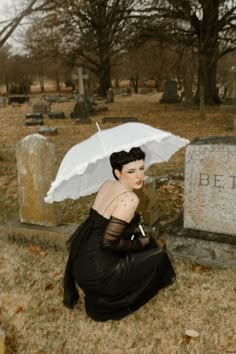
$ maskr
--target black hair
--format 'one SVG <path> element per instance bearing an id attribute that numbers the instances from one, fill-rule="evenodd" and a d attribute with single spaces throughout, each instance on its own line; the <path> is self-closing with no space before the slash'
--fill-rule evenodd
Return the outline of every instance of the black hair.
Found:
<path id="1" fill-rule="evenodd" d="M 141 160 L 145 160 L 145 152 L 142 151 L 141 148 L 137 147 L 133 147 L 129 152 L 123 151 L 116 152 L 111 154 L 110 158 L 110 162 L 112 169 L 113 177 L 114 175 L 115 179 L 118 179 L 114 172 L 115 168 L 116 169 L 121 172 L 122 169 L 124 165 L 134 161 Z"/>

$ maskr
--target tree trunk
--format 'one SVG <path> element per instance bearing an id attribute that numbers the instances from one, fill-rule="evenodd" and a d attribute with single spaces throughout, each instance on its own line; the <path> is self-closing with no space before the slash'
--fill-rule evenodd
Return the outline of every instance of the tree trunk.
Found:
<path id="1" fill-rule="evenodd" d="M 139 83 L 139 76 L 140 75 L 136 74 L 130 79 L 130 83 L 132 87 L 133 85 L 134 91 L 137 95 L 138 91 Z"/>
<path id="2" fill-rule="evenodd" d="M 195 96 L 195 100 L 199 102 L 200 90 L 200 86 L 202 82 L 204 86 L 204 96 L 205 104 L 212 105 L 220 102 L 216 89 L 216 77 L 218 56 L 219 46 L 218 40 L 219 36 L 218 29 L 219 7 L 219 0 L 212 1 L 206 1 L 202 2 L 203 15 L 202 19 L 195 28 L 199 43 L 199 67 L 198 88 Z"/>
<path id="3" fill-rule="evenodd" d="M 111 87 L 111 73 L 110 58 L 105 59 L 107 60 L 102 61 L 100 67 L 98 71 L 99 83 L 99 95 L 103 97 L 106 97 L 107 90 Z"/>
<path id="4" fill-rule="evenodd" d="M 196 103 L 199 103 L 200 97 L 200 88 L 201 82 L 203 83 L 204 87 L 204 99 L 206 104 L 209 105 L 219 104 L 220 100 L 217 93 L 216 86 L 216 80 L 217 64 L 215 53 L 209 53 L 209 51 L 203 53 L 199 55 L 199 68 L 198 81 L 197 90 L 194 98 Z"/>

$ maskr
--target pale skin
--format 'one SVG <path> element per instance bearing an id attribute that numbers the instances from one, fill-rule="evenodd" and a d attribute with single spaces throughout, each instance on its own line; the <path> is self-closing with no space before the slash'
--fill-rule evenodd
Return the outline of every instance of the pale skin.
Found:
<path id="1" fill-rule="evenodd" d="M 113 216 L 129 223 L 133 219 L 134 215 L 139 203 L 139 199 L 134 190 L 142 189 L 144 178 L 144 160 L 137 160 L 124 165 L 123 166 L 121 171 L 116 169 L 114 172 L 118 180 L 105 182 L 98 191 L 93 207 L 98 213 L 109 219 Z M 149 238 L 142 238 L 141 242 L 145 245 L 149 243 Z"/>

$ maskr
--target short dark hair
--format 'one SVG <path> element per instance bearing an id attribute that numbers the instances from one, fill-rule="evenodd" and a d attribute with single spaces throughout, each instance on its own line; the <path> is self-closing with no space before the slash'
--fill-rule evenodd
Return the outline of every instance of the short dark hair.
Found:
<path id="1" fill-rule="evenodd" d="M 110 162 L 112 169 L 113 177 L 114 175 L 115 179 L 118 179 L 115 174 L 114 171 L 116 169 L 121 172 L 122 169 L 124 165 L 134 161 L 141 160 L 145 160 L 145 152 L 142 151 L 141 148 L 137 147 L 135 147 L 130 150 L 131 151 L 125 152 L 127 151 L 122 151 L 116 152 L 111 154 L 110 158 Z"/>

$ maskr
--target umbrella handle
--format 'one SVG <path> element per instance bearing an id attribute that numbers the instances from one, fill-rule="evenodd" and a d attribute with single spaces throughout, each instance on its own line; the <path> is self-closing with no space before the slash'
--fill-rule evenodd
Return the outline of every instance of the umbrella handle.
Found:
<path id="1" fill-rule="evenodd" d="M 143 228 L 141 224 L 138 225 L 140 230 L 143 237 L 147 236 L 146 235 Z"/>

